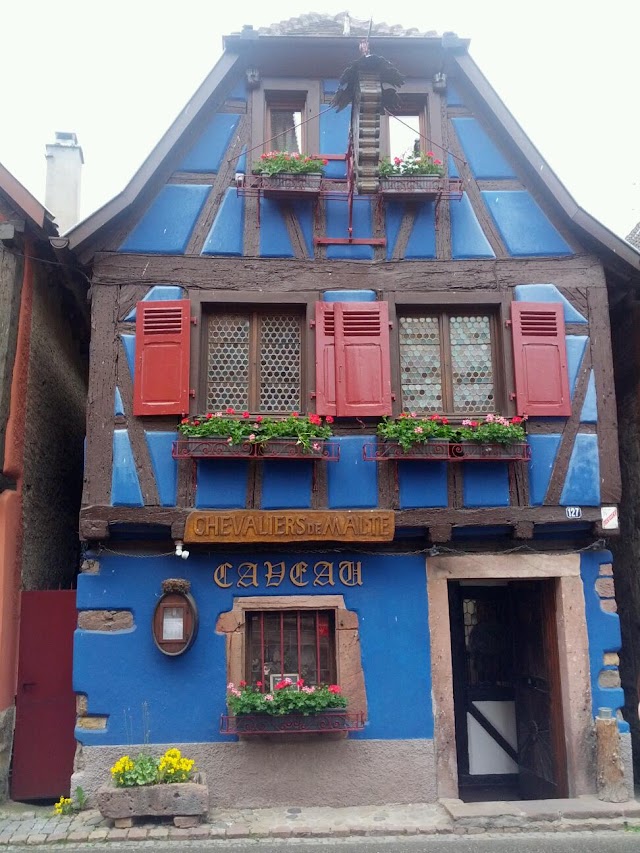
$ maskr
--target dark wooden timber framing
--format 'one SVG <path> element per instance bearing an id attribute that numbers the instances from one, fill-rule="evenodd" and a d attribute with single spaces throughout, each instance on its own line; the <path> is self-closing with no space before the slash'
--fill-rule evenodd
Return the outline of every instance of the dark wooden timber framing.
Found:
<path id="1" fill-rule="evenodd" d="M 118 289 L 102 288 L 92 293 L 92 330 L 90 348 L 90 370 L 87 406 L 91 421 L 87 434 L 86 446 L 87 464 L 84 483 L 83 504 L 108 503 L 110 499 L 113 452 L 114 397 L 115 391 L 119 341 L 116 331 L 118 308 Z"/>
<path id="2" fill-rule="evenodd" d="M 482 526 L 487 524 L 487 513 L 489 512 L 491 525 L 514 527 L 514 532 L 529 524 L 566 524 L 565 507 L 546 507 L 506 507 L 470 509 L 453 509 L 449 508 L 400 510 L 395 515 L 395 528 L 425 528 L 433 542 L 450 542 L 452 527 Z M 171 537 L 182 539 L 186 518 L 192 510 L 186 507 L 115 507 L 108 505 L 85 506 L 81 511 L 80 534 L 84 540 L 108 539 L 110 525 L 118 524 L 163 526 L 171 529 Z M 582 520 L 593 523 L 601 523 L 600 507 L 583 507 Z M 608 531 L 608 535 L 616 535 L 616 531 Z"/>
<path id="3" fill-rule="evenodd" d="M 436 207 L 436 256 L 438 260 L 446 260 L 451 259 L 452 254 L 450 220 L 450 202 L 448 198 L 438 199 Z M 447 176 L 449 172 L 448 156 L 449 146 L 449 124 L 447 116 L 446 96 L 434 94 L 430 102 L 433 106 L 434 117 L 437 109 L 437 118 L 441 141 L 441 147 L 434 149 L 440 153 L 439 159 L 443 161 Z"/>
<path id="4" fill-rule="evenodd" d="M 426 55 L 438 51 L 448 75 L 464 93 L 466 108 L 452 108 L 414 73 L 410 85 L 427 94 L 429 150 L 453 150 L 472 207 L 497 257 L 493 260 L 451 261 L 450 202 L 442 199 L 436 209 L 436 260 L 403 262 L 418 207 L 407 202 L 391 262 L 386 260 L 386 248 L 375 247 L 373 262 L 327 261 L 325 247 L 317 247 L 311 260 L 298 220 L 288 202 L 280 206 L 295 255 L 294 259 L 258 259 L 260 248 L 256 198 L 245 198 L 244 257 L 236 258 L 199 256 L 226 189 L 232 187 L 236 161 L 243 147 L 265 142 L 265 91 L 305 91 L 316 116 L 308 125 L 309 150 L 315 148 L 322 100 L 319 81 L 302 78 L 297 65 L 286 83 L 267 76 L 278 72 L 265 65 L 262 86 L 250 94 L 248 104 L 227 100 L 233 76 L 240 79 L 246 60 L 228 52 L 122 194 L 72 231 L 72 245 L 85 260 L 94 259 L 90 408 L 82 535 L 89 540 L 108 536 L 108 524 L 166 524 L 177 537 L 195 500 L 195 466 L 190 460 L 178 463 L 178 508 L 161 508 L 144 429 L 175 429 L 175 421 L 165 418 L 133 419 L 131 378 L 117 331 L 134 332 L 123 319 L 154 283 L 173 282 L 184 287 L 199 325 L 193 328 L 191 387 L 199 392 L 193 411 L 206 408 L 199 384 L 203 303 L 298 305 L 306 312 L 306 396 L 301 411 L 314 411 L 313 333 L 308 332 L 315 302 L 326 289 L 370 289 L 389 302 L 394 323 L 392 361 L 396 411 L 401 410 L 397 344 L 397 312 L 409 309 L 464 310 L 464 306 L 480 306 L 496 311 L 495 374 L 503 377 L 500 411 L 513 416 L 511 334 L 507 324 L 514 285 L 552 281 L 586 319 L 589 324 L 567 324 L 567 334 L 590 335 L 590 343 L 579 372 L 571 417 L 565 421 L 535 421 L 529 431 L 541 434 L 562 431 L 562 439 L 544 507 L 529 507 L 528 466 L 508 463 L 510 508 L 463 508 L 462 467 L 448 466 L 449 508 L 397 511 L 397 526 L 423 528 L 433 542 L 449 541 L 455 526 L 507 525 L 517 539 L 532 538 L 536 523 L 566 523 L 564 507 L 557 507 L 577 434 L 598 434 L 603 504 L 616 504 L 620 497 L 620 477 L 604 269 L 619 275 L 621 284 L 634 280 L 640 261 L 632 250 L 580 210 L 524 135 L 466 54 L 448 52 L 436 39 L 422 48 Z M 207 183 L 212 187 L 183 256 L 92 253 L 95 246 L 114 250 L 166 181 L 173 183 Z M 517 190 L 526 187 L 577 254 L 569 258 L 510 258 L 480 194 L 482 190 Z M 522 180 L 475 180 L 465 159 L 450 117 L 473 114 L 488 130 Z M 212 108 L 242 115 L 218 175 L 175 172 L 181 158 L 197 138 Z M 128 429 L 145 508 L 110 508 L 113 425 Z M 383 463 L 378 468 L 379 507 L 398 509 L 399 496 L 396 465 Z M 591 367 L 596 377 L 598 425 L 579 423 Z M 326 465 L 314 462 L 312 507 L 327 507 Z M 251 462 L 246 506 L 260 508 L 262 463 Z M 324 202 L 315 206 L 314 236 L 325 236 Z M 384 205 L 374 206 L 373 235 L 384 236 Z M 117 382 L 123 397 L 125 417 L 113 418 L 113 394 Z M 600 509 L 583 507 L 583 518 L 598 530 Z M 336 433 L 353 434 L 356 424 L 337 424 Z M 260 154 L 249 151 L 249 165 Z M 330 38 L 323 43 L 337 49 Z"/>
<path id="5" fill-rule="evenodd" d="M 108 254 L 97 257 L 95 298 L 114 304 L 118 322 L 114 322 L 116 333 L 134 333 L 135 327 L 123 319 L 156 281 L 131 283 L 140 268 L 160 281 L 172 281 L 184 286 L 196 323 L 192 333 L 191 386 L 198 391 L 191 413 L 206 410 L 206 396 L 201 386 L 203 350 L 207 304 L 254 307 L 297 306 L 305 311 L 304 375 L 307 389 L 301 411 L 313 411 L 312 391 L 315 387 L 313 333 L 309 331 L 314 317 L 314 305 L 324 289 L 339 287 L 362 287 L 376 290 L 380 298 L 388 300 L 392 327 L 392 383 L 396 398 L 393 411 L 401 411 L 397 314 L 409 311 L 448 311 L 481 309 L 496 313 L 493 343 L 498 409 L 512 416 L 515 406 L 510 399 L 513 355 L 508 324 L 512 287 L 516 284 L 549 280 L 562 283 L 563 293 L 590 323 L 566 325 L 567 334 L 590 334 L 593 328 L 607 328 L 607 303 L 603 269 L 593 257 L 522 261 L 507 259 L 484 262 L 432 262 L 359 264 L 298 261 L 185 258 Z M 606 421 L 608 440 L 597 426 L 578 423 L 588 381 L 592 349 L 599 348 L 597 380 L 599 402 L 603 389 L 612 386 L 610 365 L 606 356 L 608 340 L 596 333 L 581 367 L 574 397 L 573 416 L 564 425 L 563 438 L 545 505 L 554 506 L 560 497 L 576 433 L 599 433 L 604 502 L 616 503 L 617 468 L 615 415 L 611 404 Z M 117 382 L 122 392 L 126 415 L 118 424 L 127 426 L 145 503 L 152 507 L 159 502 L 144 429 L 173 429 L 171 419 L 139 421 L 131 417 L 132 393 L 130 372 L 117 334 L 114 352 L 117 356 Z M 527 508 L 529 499 L 528 468 L 516 463 L 508 463 L 510 501 L 513 507 Z M 397 473 L 394 465 L 378 466 L 379 506 L 397 509 L 399 500 Z M 195 470 L 191 461 L 178 464 L 178 502 L 181 507 L 193 507 L 195 499 Z M 448 470 L 449 507 L 464 513 L 461 471 L 451 465 Z M 326 507 L 326 468 L 315 464 L 312 497 L 313 508 Z M 247 506 L 260 507 L 262 467 L 252 463 L 247 492 Z M 94 455 L 88 458 L 87 478 L 109 479 L 108 473 Z M 525 517 L 513 525 L 517 538 L 530 538 L 535 521 Z M 529 426 L 532 433 L 558 432 L 558 422 L 538 420 Z M 451 533 L 451 523 L 439 518 L 431 531 L 438 541 Z M 288 289 L 283 273 L 297 272 L 295 287 Z M 498 524 L 494 507 L 484 514 L 484 523 Z M 102 483 L 102 500 L 84 502 L 108 503 L 109 482 Z M 101 439 L 111 455 L 111 436 L 103 433 Z M 107 382 L 113 392 L 116 376 Z M 90 441 L 98 440 L 90 427 Z M 110 424 L 114 423 L 110 401 Z M 612 486 L 606 481 L 613 475 Z"/>
<path id="6" fill-rule="evenodd" d="M 618 449 L 618 433 L 617 410 L 611 360 L 611 331 L 609 319 L 607 291 L 603 290 L 599 292 L 587 291 L 587 298 L 591 323 L 590 344 L 595 380 L 598 417 L 598 445 L 600 462 L 601 500 L 603 504 L 617 504 L 621 498 L 621 476 Z"/>
<path id="7" fill-rule="evenodd" d="M 450 261 L 391 261 L 383 263 L 217 257 L 108 253 L 96 254 L 93 285 L 147 284 L 151 286 L 157 282 L 170 281 L 197 289 L 236 290 L 286 294 L 339 288 L 366 289 L 389 292 L 415 289 L 417 282 L 425 294 L 432 291 L 457 292 L 498 289 L 526 283 L 553 282 L 557 287 L 606 288 L 602 264 L 592 255 L 556 258 L 468 260 Z"/>

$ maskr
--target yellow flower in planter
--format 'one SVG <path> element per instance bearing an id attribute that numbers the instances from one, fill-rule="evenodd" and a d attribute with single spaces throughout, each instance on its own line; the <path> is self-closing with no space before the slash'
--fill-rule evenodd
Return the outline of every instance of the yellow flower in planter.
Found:
<path id="1" fill-rule="evenodd" d="M 171 748 L 161 757 L 158 767 L 158 771 L 159 781 L 166 782 L 184 782 L 189 781 L 195 769 L 194 764 L 194 760 L 183 757 L 180 751 L 176 748 Z"/>

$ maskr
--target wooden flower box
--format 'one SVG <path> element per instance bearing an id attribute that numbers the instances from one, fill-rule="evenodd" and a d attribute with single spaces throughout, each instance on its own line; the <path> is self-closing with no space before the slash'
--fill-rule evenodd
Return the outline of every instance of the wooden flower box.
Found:
<path id="1" fill-rule="evenodd" d="M 257 454 L 259 458 L 314 461 L 312 460 L 338 461 L 340 454 L 340 447 L 338 443 L 312 439 L 310 448 L 306 448 L 294 438 L 271 439 L 257 445 Z"/>
<path id="2" fill-rule="evenodd" d="M 421 200 L 435 199 L 439 197 L 460 198 L 462 194 L 462 188 L 460 180 L 452 180 L 436 174 L 432 175 L 397 175 L 384 178 L 380 178 L 380 192 L 383 198 L 390 200 L 406 199 Z"/>
<path id="3" fill-rule="evenodd" d="M 153 817 L 173 818 L 176 826 L 195 825 L 209 810 L 209 795 L 205 774 L 200 773 L 195 776 L 193 781 L 178 783 L 160 783 L 151 785 L 130 787 L 116 787 L 110 782 L 100 787 L 97 794 L 98 807 L 102 816 L 111 819 L 120 827 L 131 826 L 134 818 Z"/>
<path id="4" fill-rule="evenodd" d="M 172 455 L 173 459 L 196 459 L 261 458 L 316 461 L 337 461 L 340 456 L 339 444 L 321 440 L 313 440 L 311 448 L 307 449 L 294 438 L 273 439 L 257 444 L 246 442 L 239 444 L 229 444 L 225 438 L 186 438 L 173 442 Z"/>
<path id="5" fill-rule="evenodd" d="M 229 444 L 226 438 L 184 438 L 173 442 L 172 455 L 173 459 L 183 459 L 187 458 L 198 459 L 239 458 L 246 458 L 255 455 L 255 446 L 247 441 L 240 444 Z"/>
<path id="6" fill-rule="evenodd" d="M 261 176 L 259 180 L 263 194 L 267 198 L 271 197 L 280 198 L 287 196 L 313 197 L 319 195 L 322 179 L 322 173 L 308 173 L 304 174 L 288 173 L 282 173 L 274 176 Z"/>
<path id="7" fill-rule="evenodd" d="M 288 734 L 321 734 L 346 733 L 364 728 L 364 716 L 362 712 L 349 712 L 342 709 L 330 709 L 314 714 L 288 714 L 280 715 L 262 714 L 222 715 L 220 722 L 220 733 L 227 735 L 254 736 L 264 736 Z"/>
<path id="8" fill-rule="evenodd" d="M 453 442 L 432 440 L 427 442 L 414 445 L 405 451 L 396 441 L 385 441 L 365 444 L 363 450 L 363 460 L 378 462 L 389 460 L 398 461 L 433 461 L 456 462 L 479 461 L 529 461 L 531 453 L 528 442 L 520 442 L 507 445 L 495 443 L 464 442 Z"/>

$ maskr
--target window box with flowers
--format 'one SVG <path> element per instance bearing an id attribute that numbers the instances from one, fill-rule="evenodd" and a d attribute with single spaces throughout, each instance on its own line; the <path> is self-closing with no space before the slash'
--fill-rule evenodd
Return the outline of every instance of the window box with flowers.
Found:
<path id="1" fill-rule="evenodd" d="M 527 461 L 530 457 L 530 447 L 526 441 L 525 418 L 515 417 L 510 419 L 488 413 L 483 420 L 464 419 L 459 426 L 450 424 L 448 418 L 436 414 L 423 418 L 414 413 L 403 413 L 397 418 L 383 418 L 378 427 L 378 444 L 366 444 L 363 452 L 365 461 L 403 460 L 470 461 Z"/>
<path id="2" fill-rule="evenodd" d="M 222 734 L 247 736 L 289 734 L 317 734 L 346 733 L 364 728 L 364 717 L 362 713 L 348 713 L 347 702 L 339 685 L 306 685 L 303 679 L 293 680 L 287 676 L 274 683 L 272 692 L 267 691 L 265 683 L 258 681 L 254 687 L 241 681 L 237 688 L 233 683 L 228 684 L 227 703 L 230 714 L 221 716 L 220 729 Z"/>
<path id="3" fill-rule="evenodd" d="M 252 415 L 246 411 L 238 415 L 232 407 L 228 407 L 225 412 L 209 413 L 181 420 L 177 430 L 183 437 L 173 444 L 172 458 L 245 458 L 249 457 L 336 461 L 339 457 L 339 445 L 328 441 L 332 433 L 331 424 L 334 420 L 330 415 L 324 419 L 315 414 L 304 416 L 296 412 L 282 419 Z"/>
<path id="4" fill-rule="evenodd" d="M 284 151 L 276 151 L 262 154 L 260 160 L 253 165 L 252 174 L 258 177 L 259 186 L 265 196 L 282 197 L 283 193 L 306 196 L 319 194 L 322 180 L 322 170 L 328 161 L 323 158 L 306 155 L 295 152 L 291 153 Z"/>
<path id="5" fill-rule="evenodd" d="M 131 826 L 135 817 L 172 817 L 176 826 L 195 825 L 208 810 L 209 804 L 208 788 L 204 774 L 198 772 L 193 759 L 185 758 L 177 748 L 170 748 L 160 758 L 142 754 L 133 759 L 127 755 L 121 757 L 111 768 L 111 781 L 100 788 L 97 795 L 98 807 L 103 817 L 112 819 L 117 827 L 125 828 Z"/>
<path id="6" fill-rule="evenodd" d="M 395 198 L 418 195 L 423 196 L 438 196 L 444 190 L 444 169 L 441 160 L 436 158 L 433 152 L 410 154 L 404 158 L 396 157 L 392 161 L 387 158 L 380 162 L 378 172 L 380 179 L 380 189 L 383 195 L 389 195 Z"/>

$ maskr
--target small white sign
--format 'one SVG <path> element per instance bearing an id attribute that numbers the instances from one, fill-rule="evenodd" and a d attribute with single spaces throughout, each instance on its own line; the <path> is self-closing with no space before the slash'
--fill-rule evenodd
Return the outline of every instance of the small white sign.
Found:
<path id="1" fill-rule="evenodd" d="M 619 528 L 618 520 L 618 511 L 617 507 L 601 507 L 602 528 L 605 530 L 614 530 Z"/>
<path id="2" fill-rule="evenodd" d="M 569 519 L 580 519 L 582 516 L 582 511 L 580 507 L 574 506 L 567 506 L 566 509 L 566 517 Z"/>

